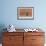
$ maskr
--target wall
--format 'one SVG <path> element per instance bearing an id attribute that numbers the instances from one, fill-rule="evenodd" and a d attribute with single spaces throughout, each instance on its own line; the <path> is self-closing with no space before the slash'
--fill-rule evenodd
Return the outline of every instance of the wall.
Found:
<path id="1" fill-rule="evenodd" d="M 38 27 L 42 28 L 46 33 L 46 0 L 0 0 L 0 28 L 1 26 L 0 30 L 1 32 L 2 26 L 4 28 L 5 27 L 9 25 L 9 24 L 13 24 L 16 28 L 25 28 L 34 27 Z M 32 7 L 30 6 L 34 7 L 34 20 L 17 20 L 17 7 L 24 7 L 22 6 L 27 7 Z"/>
<path id="2" fill-rule="evenodd" d="M 0 21 L 0 25 L 3 24 L 6 26 L 10 24 L 16 25 L 14 26 L 18 28 L 20 28 L 18 27 L 23 28 L 35 27 L 39 27 L 40 24 L 40 27 L 46 28 L 46 10 L 45 3 L 46 5 L 46 0 L 42 1 L 44 0 L 20 0 L 22 1 L 18 0 L 1 0 L 1 10 Z M 17 7 L 24 7 L 22 6 L 27 7 L 32 7 L 30 6 L 34 7 L 34 20 L 17 20 Z"/>
<path id="3" fill-rule="evenodd" d="M 17 27 L 25 28 L 26 27 L 39 27 L 39 25 L 44 28 L 46 28 L 46 20 L 45 22 L 46 18 L 46 7 L 45 3 L 46 5 L 46 0 L 42 1 L 44 0 L 1 0 L 1 11 L 0 20 L 0 24 L 3 24 L 7 26 L 7 25 L 12 24 L 16 26 Z M 34 8 L 34 20 L 17 20 L 17 7 L 24 7 L 22 6 L 26 7 L 30 7 L 33 6 Z"/>

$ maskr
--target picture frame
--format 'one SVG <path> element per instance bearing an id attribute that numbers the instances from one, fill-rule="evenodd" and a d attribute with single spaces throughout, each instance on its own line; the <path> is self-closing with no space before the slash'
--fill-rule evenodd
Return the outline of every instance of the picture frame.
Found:
<path id="1" fill-rule="evenodd" d="M 17 19 L 20 20 L 33 20 L 34 18 L 34 7 L 18 7 L 17 10 Z"/>

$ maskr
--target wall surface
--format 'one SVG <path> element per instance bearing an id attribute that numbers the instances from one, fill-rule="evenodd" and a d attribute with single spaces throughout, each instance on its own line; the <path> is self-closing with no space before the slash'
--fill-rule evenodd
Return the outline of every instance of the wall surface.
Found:
<path id="1" fill-rule="evenodd" d="M 46 0 L 0 0 L 0 32 L 2 28 L 6 27 L 10 24 L 12 24 L 17 28 L 27 28 L 31 27 L 35 28 L 33 27 L 37 28 L 36 27 L 42 28 L 46 33 Z M 34 7 L 34 20 L 17 20 L 17 7 Z"/>
<path id="2" fill-rule="evenodd" d="M 46 28 L 46 7 L 45 3 L 46 5 L 46 0 L 1 0 L 1 9 L 0 22 L 0 26 L 1 24 L 6 26 L 10 24 L 16 25 L 14 26 L 16 27 L 24 28 L 35 27 L 40 27 L 38 26 L 45 28 Z M 17 7 L 34 7 L 34 20 L 17 20 Z"/>

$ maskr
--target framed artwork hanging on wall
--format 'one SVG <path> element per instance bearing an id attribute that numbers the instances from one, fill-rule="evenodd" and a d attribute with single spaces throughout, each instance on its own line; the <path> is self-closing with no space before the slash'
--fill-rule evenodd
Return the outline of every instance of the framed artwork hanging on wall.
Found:
<path id="1" fill-rule="evenodd" d="M 17 19 L 20 20 L 33 20 L 34 18 L 34 7 L 18 7 L 17 10 Z"/>

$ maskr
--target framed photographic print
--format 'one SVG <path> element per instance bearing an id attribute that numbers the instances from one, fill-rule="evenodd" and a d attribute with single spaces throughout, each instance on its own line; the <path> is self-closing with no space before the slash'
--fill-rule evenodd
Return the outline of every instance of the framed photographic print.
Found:
<path id="1" fill-rule="evenodd" d="M 18 7 L 17 10 L 17 19 L 20 20 L 33 20 L 34 18 L 34 7 Z"/>

